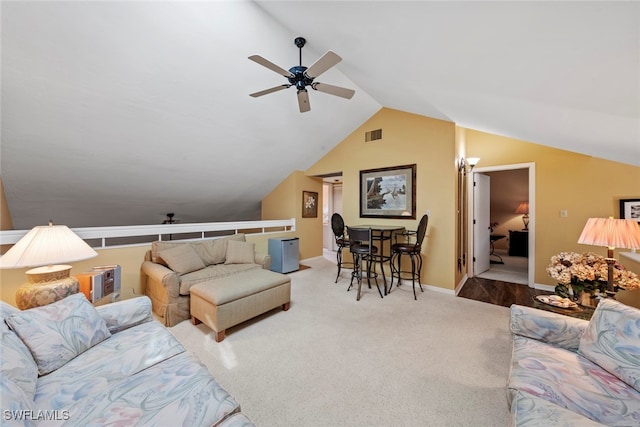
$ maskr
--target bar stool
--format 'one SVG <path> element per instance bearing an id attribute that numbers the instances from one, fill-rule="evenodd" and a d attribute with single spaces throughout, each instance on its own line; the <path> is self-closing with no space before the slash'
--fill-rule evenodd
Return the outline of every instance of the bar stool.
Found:
<path id="1" fill-rule="evenodd" d="M 335 242 L 337 246 L 337 263 L 338 269 L 337 276 L 335 282 L 336 284 L 340 276 L 341 268 L 346 265 L 347 266 L 353 266 L 353 262 L 344 262 L 342 259 L 342 250 L 350 245 L 350 241 L 345 231 L 345 224 L 343 219 L 341 215 L 337 213 L 332 214 L 331 222 L 332 230 L 334 234 Z"/>
<path id="2" fill-rule="evenodd" d="M 424 292 L 420 280 L 420 275 L 422 268 L 421 246 L 425 236 L 428 223 L 428 215 L 424 215 L 420 220 L 417 231 L 408 231 L 396 234 L 396 241 L 391 248 L 392 255 L 391 262 L 391 283 L 388 292 L 390 292 L 393 285 L 394 278 L 398 279 L 398 287 L 404 274 L 406 279 L 409 275 L 412 281 L 414 300 L 417 300 L 415 285 L 417 279 L 421 291 Z M 411 271 L 406 270 L 402 271 L 401 262 L 402 255 L 408 255 L 411 261 Z M 397 236 L 403 236 L 406 241 L 402 243 L 397 242 Z M 415 243 L 410 243 L 410 239 L 415 239 Z"/>
<path id="3" fill-rule="evenodd" d="M 360 301 L 363 274 L 366 274 L 367 282 L 370 289 L 371 283 L 370 279 L 374 278 L 380 297 L 384 298 L 377 281 L 377 273 L 371 269 L 374 259 L 374 255 L 378 252 L 378 248 L 372 244 L 372 232 L 371 228 L 352 228 L 347 226 L 347 230 L 351 244 L 350 249 L 354 259 L 354 268 L 351 277 L 350 284 L 348 290 L 352 288 L 353 280 L 356 277 L 358 285 L 357 296 L 357 301 Z M 366 263 L 366 270 L 363 270 L 363 263 Z"/>

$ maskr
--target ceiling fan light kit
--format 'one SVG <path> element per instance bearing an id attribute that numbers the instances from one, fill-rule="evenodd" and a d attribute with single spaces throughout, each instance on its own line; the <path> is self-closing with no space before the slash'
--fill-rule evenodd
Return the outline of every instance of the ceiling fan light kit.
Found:
<path id="1" fill-rule="evenodd" d="M 259 55 L 251 55 L 249 59 L 287 78 L 288 84 L 279 85 L 271 88 L 250 94 L 253 97 L 258 97 L 282 90 L 294 86 L 297 90 L 297 95 L 300 112 L 306 112 L 310 110 L 310 106 L 308 92 L 306 88 L 310 87 L 314 90 L 347 99 L 351 99 L 355 93 L 354 90 L 313 81 L 317 77 L 340 62 L 342 58 L 332 51 L 328 51 L 309 67 L 302 66 L 302 48 L 306 45 L 306 40 L 302 37 L 297 37 L 294 41 L 295 45 L 299 48 L 299 65 L 291 67 L 288 71 L 280 67 Z"/>

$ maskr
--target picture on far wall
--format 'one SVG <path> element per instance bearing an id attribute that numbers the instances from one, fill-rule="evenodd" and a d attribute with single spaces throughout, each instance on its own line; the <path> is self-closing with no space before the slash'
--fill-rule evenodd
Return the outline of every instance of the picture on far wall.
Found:
<path id="1" fill-rule="evenodd" d="M 377 218 L 416 219 L 416 164 L 366 170 L 360 171 L 360 217 Z"/>
<path id="2" fill-rule="evenodd" d="M 318 192 L 303 191 L 302 214 L 302 218 L 316 218 L 318 215 Z"/>
<path id="3" fill-rule="evenodd" d="M 620 199 L 620 219 L 632 219 L 640 222 L 640 199 Z"/>

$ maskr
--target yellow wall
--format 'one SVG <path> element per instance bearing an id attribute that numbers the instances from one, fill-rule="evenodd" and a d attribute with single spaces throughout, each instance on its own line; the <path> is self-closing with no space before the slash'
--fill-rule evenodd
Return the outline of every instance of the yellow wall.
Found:
<path id="1" fill-rule="evenodd" d="M 343 187 L 343 216 L 347 225 L 368 224 L 399 224 L 410 230 L 416 230 L 420 218 L 427 210 L 431 211 L 423 252 L 424 263 L 422 282 L 449 289 L 455 289 L 455 231 L 456 217 L 454 213 L 456 200 L 455 127 L 453 123 L 390 109 L 384 107 L 305 172 L 313 177 L 342 171 Z M 416 220 L 359 218 L 359 174 L 360 170 L 406 165 L 417 164 L 416 183 Z M 365 144 L 365 132 L 382 128 L 383 139 Z M 321 234 L 318 238 L 321 245 Z"/>
<path id="2" fill-rule="evenodd" d="M 306 176 L 302 171 L 294 171 L 269 194 L 262 201 L 262 220 L 271 220 L 291 218 L 296 218 L 296 232 L 292 235 L 299 238 L 300 259 L 306 259 L 321 256 L 323 252 L 322 243 L 322 179 Z M 303 191 L 309 191 L 318 193 L 318 216 L 314 218 L 302 218 Z"/>
<path id="3" fill-rule="evenodd" d="M 481 167 L 534 162 L 535 166 L 535 282 L 539 284 L 556 285 L 545 272 L 551 256 L 561 251 L 570 251 L 581 252 L 592 251 L 606 256 L 606 248 L 578 244 L 577 241 L 588 218 L 593 217 L 619 217 L 619 199 L 637 198 L 640 190 L 640 168 L 632 166 L 504 137 L 467 129 L 466 133 L 467 151 L 470 156 L 481 157 Z M 567 210 L 568 216 L 564 218 L 560 216 L 560 210 Z"/>

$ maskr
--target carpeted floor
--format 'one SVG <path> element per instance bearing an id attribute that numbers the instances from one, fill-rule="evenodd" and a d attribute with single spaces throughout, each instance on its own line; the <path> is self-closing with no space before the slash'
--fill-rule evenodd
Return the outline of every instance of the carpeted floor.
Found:
<path id="1" fill-rule="evenodd" d="M 240 403 L 243 411 L 258 426 L 507 426 L 510 422 L 505 386 L 509 369 L 511 350 L 507 308 L 475 301 L 428 289 L 414 301 L 410 286 L 396 288 L 382 300 L 376 290 L 363 287 L 363 296 L 357 303 L 355 291 L 347 292 L 347 273 L 335 284 L 336 264 L 322 258 L 304 261 L 311 268 L 292 273 L 292 303 L 289 311 L 275 310 L 229 330 L 224 342 L 216 343 L 206 325 L 193 326 L 188 320 L 170 329 L 185 346 L 199 356 L 218 380 Z"/>

